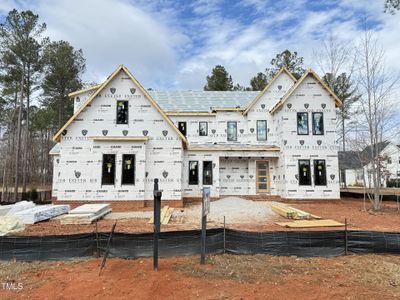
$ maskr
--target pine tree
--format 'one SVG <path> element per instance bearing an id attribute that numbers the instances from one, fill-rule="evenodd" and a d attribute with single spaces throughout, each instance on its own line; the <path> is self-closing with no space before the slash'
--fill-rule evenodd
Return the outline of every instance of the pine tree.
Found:
<path id="1" fill-rule="evenodd" d="M 286 50 L 281 53 L 277 54 L 275 58 L 270 61 L 271 67 L 265 69 L 265 73 L 260 72 L 254 77 L 250 81 L 253 90 L 263 90 L 267 84 L 274 76 L 278 71 L 284 67 L 298 80 L 305 72 L 303 58 L 298 56 L 297 52 L 291 52 L 288 50 Z"/>
<path id="2" fill-rule="evenodd" d="M 47 108 L 56 112 L 54 115 L 56 118 L 48 121 L 56 128 L 60 128 L 65 121 L 72 114 L 73 102 L 68 99 L 68 93 L 81 88 L 82 84 L 80 76 L 85 70 L 85 61 L 82 50 L 75 50 L 67 41 L 59 41 L 55 42 L 52 42 L 46 46 L 43 57 L 45 74 L 42 85 L 44 98 L 42 104 Z"/>
<path id="3" fill-rule="evenodd" d="M 267 77 L 264 73 L 260 72 L 256 74 L 256 76 L 251 79 L 250 84 L 253 90 L 256 91 L 261 91 L 264 89 L 268 82 L 268 78 Z"/>
<path id="4" fill-rule="evenodd" d="M 213 68 L 212 73 L 211 75 L 207 76 L 207 83 L 204 87 L 205 92 L 206 91 L 229 91 L 233 90 L 233 82 L 232 78 L 223 66 L 219 65 L 218 65 Z"/>
<path id="5" fill-rule="evenodd" d="M 9 86 L 18 87 L 19 91 L 15 90 L 14 92 L 19 101 L 15 101 L 15 107 L 18 111 L 16 140 L 15 161 L 14 201 L 18 201 L 18 194 L 21 153 L 22 123 L 23 113 L 25 116 L 25 146 L 23 149 L 23 167 L 22 171 L 23 177 L 23 193 L 26 192 L 27 170 L 29 131 L 30 122 L 29 117 L 30 97 L 36 77 L 40 71 L 41 66 L 40 59 L 40 52 L 42 47 L 46 40 L 41 38 L 42 33 L 46 28 L 45 24 L 39 24 L 39 17 L 28 10 L 20 12 L 14 9 L 10 11 L 5 20 L 0 26 L 0 35 L 1 47 L 0 60 L 2 68 L 2 80 L 7 79 Z M 7 70 L 11 70 L 13 75 L 19 75 L 20 78 L 11 77 L 7 74 Z M 26 104 L 24 102 L 25 98 Z"/>
<path id="6" fill-rule="evenodd" d="M 351 116 L 351 109 L 354 103 L 358 101 L 361 97 L 356 92 L 356 88 L 354 87 L 350 77 L 343 73 L 339 75 L 335 78 L 331 73 L 327 73 L 322 78 L 325 83 L 329 86 L 342 102 L 342 105 L 339 109 L 338 117 L 341 128 L 342 144 L 342 150 L 345 151 L 346 149 L 346 120 L 349 120 Z"/>

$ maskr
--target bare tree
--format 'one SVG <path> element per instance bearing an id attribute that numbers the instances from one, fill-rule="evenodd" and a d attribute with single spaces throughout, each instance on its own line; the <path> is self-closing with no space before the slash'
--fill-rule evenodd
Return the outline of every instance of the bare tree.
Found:
<path id="1" fill-rule="evenodd" d="M 328 73 L 332 74 L 332 79 L 337 78 L 338 75 L 343 72 L 347 72 L 350 77 L 353 71 L 354 61 L 354 57 L 352 54 L 352 46 L 340 41 L 338 37 L 330 33 L 327 38 L 323 42 L 322 49 L 319 51 L 314 51 L 313 55 L 317 65 L 322 73 L 323 75 Z M 328 81 L 328 85 L 332 87 L 334 83 Z"/>
<path id="2" fill-rule="evenodd" d="M 377 39 L 372 31 L 366 29 L 356 50 L 356 68 L 357 86 L 361 96 L 359 102 L 357 111 L 359 116 L 356 120 L 359 131 L 359 136 L 361 140 L 368 142 L 369 151 L 364 152 L 362 159 L 369 162 L 370 168 L 367 175 L 371 178 L 373 193 L 368 195 L 373 205 L 373 210 L 380 210 L 381 206 L 381 199 L 380 195 L 382 174 L 382 165 L 385 158 L 380 155 L 382 142 L 391 137 L 393 121 L 393 110 L 391 109 L 393 102 L 393 94 L 396 89 L 399 77 L 389 73 L 385 66 L 385 52 L 379 44 Z"/>
<path id="3" fill-rule="evenodd" d="M 353 86 L 353 80 L 352 76 L 354 69 L 354 65 L 355 57 L 353 52 L 354 48 L 351 44 L 346 43 L 342 41 L 336 36 L 329 34 L 328 38 L 323 41 L 323 45 L 321 51 L 314 51 L 314 58 L 319 69 L 324 74 L 323 79 L 327 84 L 337 95 L 341 100 L 343 104 L 339 109 L 337 115 L 338 127 L 342 128 L 338 132 L 339 139 L 342 139 L 342 150 L 346 152 L 346 135 L 348 131 L 346 124 L 351 115 L 353 105 L 358 99 L 357 91 Z"/>

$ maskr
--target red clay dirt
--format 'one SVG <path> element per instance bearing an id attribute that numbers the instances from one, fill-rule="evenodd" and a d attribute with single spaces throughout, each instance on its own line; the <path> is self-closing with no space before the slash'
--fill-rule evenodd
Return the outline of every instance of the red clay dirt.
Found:
<path id="1" fill-rule="evenodd" d="M 297 208 L 319 216 L 325 219 L 332 219 L 344 223 L 346 217 L 348 224 L 348 229 L 353 230 L 367 230 L 400 232 L 400 211 L 398 211 L 396 202 L 384 202 L 382 212 L 374 212 L 370 211 L 371 206 L 369 202 L 366 203 L 367 210 L 364 210 L 364 204 L 362 200 L 351 198 L 344 198 L 340 200 L 312 201 L 288 201 L 282 202 Z M 59 221 L 55 219 L 26 226 L 25 230 L 17 234 L 19 235 L 53 235 L 95 232 L 96 224 L 86 225 L 61 225 Z M 251 231 L 275 231 L 298 230 L 342 230 L 344 227 L 321 227 L 317 228 L 293 229 L 286 228 L 276 225 L 275 222 L 289 221 L 278 215 L 266 220 L 265 223 L 252 223 L 250 219 L 248 223 L 233 224 L 226 220 L 227 227 L 230 228 Z M 119 232 L 136 233 L 153 232 L 153 225 L 148 223 L 148 219 L 141 218 L 119 219 L 115 230 Z M 160 230 L 165 231 L 187 230 L 200 228 L 200 222 L 196 223 L 183 223 L 178 220 L 172 219 L 168 225 L 162 225 Z M 115 220 L 101 219 L 97 224 L 99 232 L 109 232 Z M 213 223 L 209 223 L 207 228 L 222 227 L 224 224 Z"/>
<path id="2" fill-rule="evenodd" d="M 320 299 L 328 300 L 335 299 L 395 299 L 400 297 L 400 260 L 397 256 L 372 255 L 325 258 L 274 257 L 266 255 L 247 256 L 229 255 L 217 255 L 208 257 L 206 266 L 199 266 L 199 257 L 174 257 L 160 260 L 159 272 L 152 271 L 152 259 L 125 260 L 121 259 L 109 259 L 103 272 L 99 277 L 100 260 L 95 259 L 75 262 L 43 262 L 39 265 L 13 262 L 7 266 L 21 271 L 18 277 L 12 279 L 17 284 L 21 284 L 22 289 L 14 290 L 0 289 L 0 299 L 147 299 L 151 300 L 188 299 Z"/>

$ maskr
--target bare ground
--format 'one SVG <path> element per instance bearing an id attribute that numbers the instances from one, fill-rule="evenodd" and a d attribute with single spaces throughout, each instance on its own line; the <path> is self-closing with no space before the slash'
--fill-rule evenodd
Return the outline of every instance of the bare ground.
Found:
<path id="1" fill-rule="evenodd" d="M 241 256 L 224 254 L 209 256 L 206 265 L 200 266 L 198 257 L 161 258 L 159 272 L 152 272 L 152 259 L 125 260 L 121 259 L 109 259 L 102 275 L 98 275 L 100 260 L 94 259 L 76 262 L 42 262 L 38 263 L 0 262 L 0 283 L 12 281 L 22 284 L 22 289 L 9 290 L 0 287 L 0 299 L 7 299 L 328 299 L 395 299 L 400 297 L 400 257 L 391 255 L 373 255 L 345 256 L 333 258 L 315 258 L 277 257 L 265 255 Z"/>

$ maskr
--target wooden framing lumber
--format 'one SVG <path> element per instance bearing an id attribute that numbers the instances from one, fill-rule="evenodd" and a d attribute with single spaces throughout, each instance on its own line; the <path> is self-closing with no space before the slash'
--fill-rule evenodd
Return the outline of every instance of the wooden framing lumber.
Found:
<path id="1" fill-rule="evenodd" d="M 160 222 L 161 223 L 162 223 L 164 219 L 166 214 L 167 214 L 169 207 L 170 206 L 165 206 L 161 209 Z M 151 217 L 148 223 L 150 224 L 154 224 L 154 217 Z"/>
<path id="2" fill-rule="evenodd" d="M 169 207 L 167 212 L 164 217 L 164 218 L 161 223 L 161 224 L 165 225 L 168 224 L 172 216 L 174 209 L 173 207 Z"/>
<path id="3" fill-rule="evenodd" d="M 286 206 L 277 205 L 273 205 L 271 210 L 278 214 L 284 217 L 289 219 L 293 218 L 293 216 L 294 212 L 290 211 Z"/>
<path id="4" fill-rule="evenodd" d="M 273 211 L 282 216 L 289 219 L 301 220 L 318 219 L 323 219 L 320 217 L 301 210 L 288 206 L 282 204 L 280 205 L 276 205 L 272 206 L 272 211 Z"/>
<path id="5" fill-rule="evenodd" d="M 308 216 L 308 218 L 313 219 L 323 219 L 320 217 L 307 212 L 297 209 L 293 207 L 288 207 L 292 210 L 300 214 Z"/>

